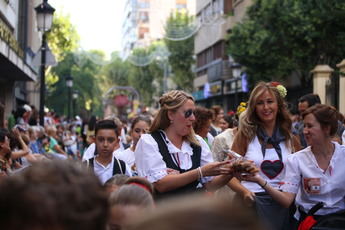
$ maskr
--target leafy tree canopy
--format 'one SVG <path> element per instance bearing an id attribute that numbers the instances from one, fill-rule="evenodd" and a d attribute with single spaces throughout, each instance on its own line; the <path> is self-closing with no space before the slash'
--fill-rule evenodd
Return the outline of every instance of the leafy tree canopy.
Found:
<path id="1" fill-rule="evenodd" d="M 183 89 L 190 92 L 193 90 L 193 84 L 194 74 L 192 70 L 192 66 L 195 62 L 194 57 L 194 36 L 190 36 L 190 37 L 184 40 L 178 41 L 163 39 L 170 53 L 169 60 L 169 64 L 171 65 L 173 73 L 173 80 L 176 84 L 178 88 Z M 179 11 L 171 14 L 167 21 L 165 29 L 167 37 L 173 37 L 174 33 L 176 33 L 176 29 L 177 25 L 180 28 L 184 26 L 188 27 L 194 19 L 194 17 L 189 16 L 187 12 L 179 12 Z"/>
<path id="2" fill-rule="evenodd" d="M 307 85 L 310 80 L 309 76 L 310 70 L 319 63 L 328 64 L 333 67 L 345 57 L 345 47 L 343 43 L 345 35 L 345 2 L 336 0 L 321 1 L 317 0 L 254 0 L 253 5 L 248 9 L 247 16 L 242 23 L 237 24 L 233 29 L 229 37 L 229 53 L 236 61 L 244 65 L 252 83 L 259 80 L 285 79 L 293 73 L 298 74 L 303 85 Z"/>
<path id="3" fill-rule="evenodd" d="M 54 15 L 52 27 L 50 31 L 47 35 L 47 40 L 50 47 L 58 62 L 63 59 L 67 52 L 73 51 L 79 46 L 78 44 L 80 39 L 78 34 L 74 25 L 71 24 L 69 16 L 67 16 L 56 14 L 58 15 Z"/>

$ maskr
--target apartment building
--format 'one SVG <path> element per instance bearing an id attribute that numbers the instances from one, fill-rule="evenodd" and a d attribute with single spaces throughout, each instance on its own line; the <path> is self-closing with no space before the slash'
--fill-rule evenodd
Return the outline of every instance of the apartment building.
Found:
<path id="1" fill-rule="evenodd" d="M 149 46 L 153 42 L 164 38 L 165 33 L 164 28 L 167 19 L 173 11 L 185 9 L 192 15 L 195 15 L 196 0 L 126 0 L 124 11 L 124 17 L 122 27 L 122 48 L 121 55 L 124 59 L 128 57 L 131 51 L 135 48 L 140 48 Z"/>
<path id="2" fill-rule="evenodd" d="M 37 80 L 37 69 L 31 65 L 34 54 L 34 52 L 38 50 L 40 42 L 39 39 L 40 36 L 36 30 L 36 17 L 34 9 L 41 1 L 35 0 L 19 1 L 21 0 L 0 0 L 0 127 L 2 127 L 9 114 L 20 105 L 26 103 L 32 104 L 38 98 L 38 94 L 33 96 L 35 83 Z"/>
<path id="3" fill-rule="evenodd" d="M 231 59 L 227 54 L 227 44 L 226 37 L 236 23 L 240 22 L 245 16 L 247 7 L 251 5 L 251 0 L 198 0 L 196 6 L 197 17 L 202 26 L 196 35 L 195 40 L 196 68 L 196 77 L 194 81 L 194 90 L 193 94 L 198 104 L 209 107 L 213 105 L 222 105 L 226 111 L 231 109 L 235 109 L 237 105 L 246 95 L 243 91 L 242 87 L 243 77 L 234 77 L 232 73 L 232 68 L 237 68 Z"/>

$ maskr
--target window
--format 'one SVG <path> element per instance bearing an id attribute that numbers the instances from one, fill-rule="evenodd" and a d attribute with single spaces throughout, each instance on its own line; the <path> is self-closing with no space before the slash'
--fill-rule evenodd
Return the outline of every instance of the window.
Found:
<path id="1" fill-rule="evenodd" d="M 186 9 L 187 8 L 186 4 L 176 4 L 176 9 L 181 10 L 182 9 Z"/>
<path id="2" fill-rule="evenodd" d="M 224 7 L 223 5 L 224 9 L 224 13 L 226 14 L 233 13 L 233 2 L 236 2 L 236 0 L 224 0 Z"/>
<path id="3" fill-rule="evenodd" d="M 144 9 L 149 8 L 150 8 L 150 4 L 149 0 L 138 0 L 138 8 Z"/>
<path id="4" fill-rule="evenodd" d="M 139 21 L 143 23 L 148 23 L 149 21 L 149 15 L 147 11 L 143 12 L 139 12 Z"/>
<path id="5" fill-rule="evenodd" d="M 140 39 L 144 39 L 146 34 L 149 33 L 149 28 L 143 27 L 139 27 L 139 34 L 138 38 Z"/>
<path id="6" fill-rule="evenodd" d="M 187 7 L 187 1 L 185 0 L 176 0 L 176 9 L 179 9 L 177 10 L 182 9 L 188 8 Z"/>

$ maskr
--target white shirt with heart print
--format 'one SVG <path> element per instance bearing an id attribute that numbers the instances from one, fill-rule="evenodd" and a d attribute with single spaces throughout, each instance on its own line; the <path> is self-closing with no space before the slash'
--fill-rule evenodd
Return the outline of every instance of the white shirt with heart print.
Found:
<path id="1" fill-rule="evenodd" d="M 274 148 L 266 148 L 265 157 L 262 155 L 261 145 L 257 136 L 256 135 L 252 142 L 250 142 L 248 146 L 247 151 L 244 157 L 245 159 L 253 161 L 260 171 L 259 172 L 260 176 L 264 179 L 273 187 L 277 189 L 281 186 L 282 179 L 284 178 L 285 170 L 285 163 L 288 157 L 292 151 L 290 147 L 289 149 L 284 141 L 279 144 L 281 149 L 282 155 L 282 163 L 279 159 L 279 156 Z M 256 193 L 261 192 L 266 192 L 261 186 L 254 182 L 242 181 L 242 185 L 252 192 Z M 276 170 L 273 169 L 276 167 Z"/>

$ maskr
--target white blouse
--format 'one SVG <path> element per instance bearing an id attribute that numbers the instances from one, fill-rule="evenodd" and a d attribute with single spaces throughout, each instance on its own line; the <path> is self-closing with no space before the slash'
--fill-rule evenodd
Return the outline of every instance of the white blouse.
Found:
<path id="1" fill-rule="evenodd" d="M 118 152 L 117 157 L 117 158 L 122 160 L 131 167 L 133 166 L 135 162 L 135 158 L 134 153 L 131 149 L 131 147 L 127 148 L 127 149 L 120 152 Z"/>
<path id="2" fill-rule="evenodd" d="M 161 154 L 159 151 L 158 144 L 150 134 L 143 134 L 139 140 L 134 153 L 135 157 L 135 161 L 138 173 L 138 175 L 144 177 L 153 183 L 159 180 L 168 175 L 166 163 L 165 163 Z M 186 170 L 192 168 L 192 161 L 191 157 L 193 154 L 193 150 L 188 141 L 183 141 L 182 147 L 180 149 L 173 145 L 165 134 L 165 141 L 167 145 L 168 150 L 175 164 L 180 166 L 180 168 Z M 213 160 L 212 155 L 207 144 L 200 136 L 196 135 L 197 139 L 200 144 L 202 149 L 201 154 L 201 158 L 200 167 L 214 161 Z M 214 177 L 202 177 L 202 183 L 206 183 Z"/>
<path id="3" fill-rule="evenodd" d="M 345 147 L 335 142 L 332 142 L 335 146 L 334 154 L 326 171 L 324 171 L 319 167 L 315 157 L 311 150 L 310 146 L 288 157 L 286 165 L 286 174 L 281 189 L 285 192 L 297 194 L 295 201 L 296 205 L 301 206 L 304 211 L 307 212 L 318 202 L 324 202 L 325 206 L 316 213 L 316 215 L 323 215 L 343 210 L 345 210 L 345 169 L 344 165 L 345 153 Z"/>

